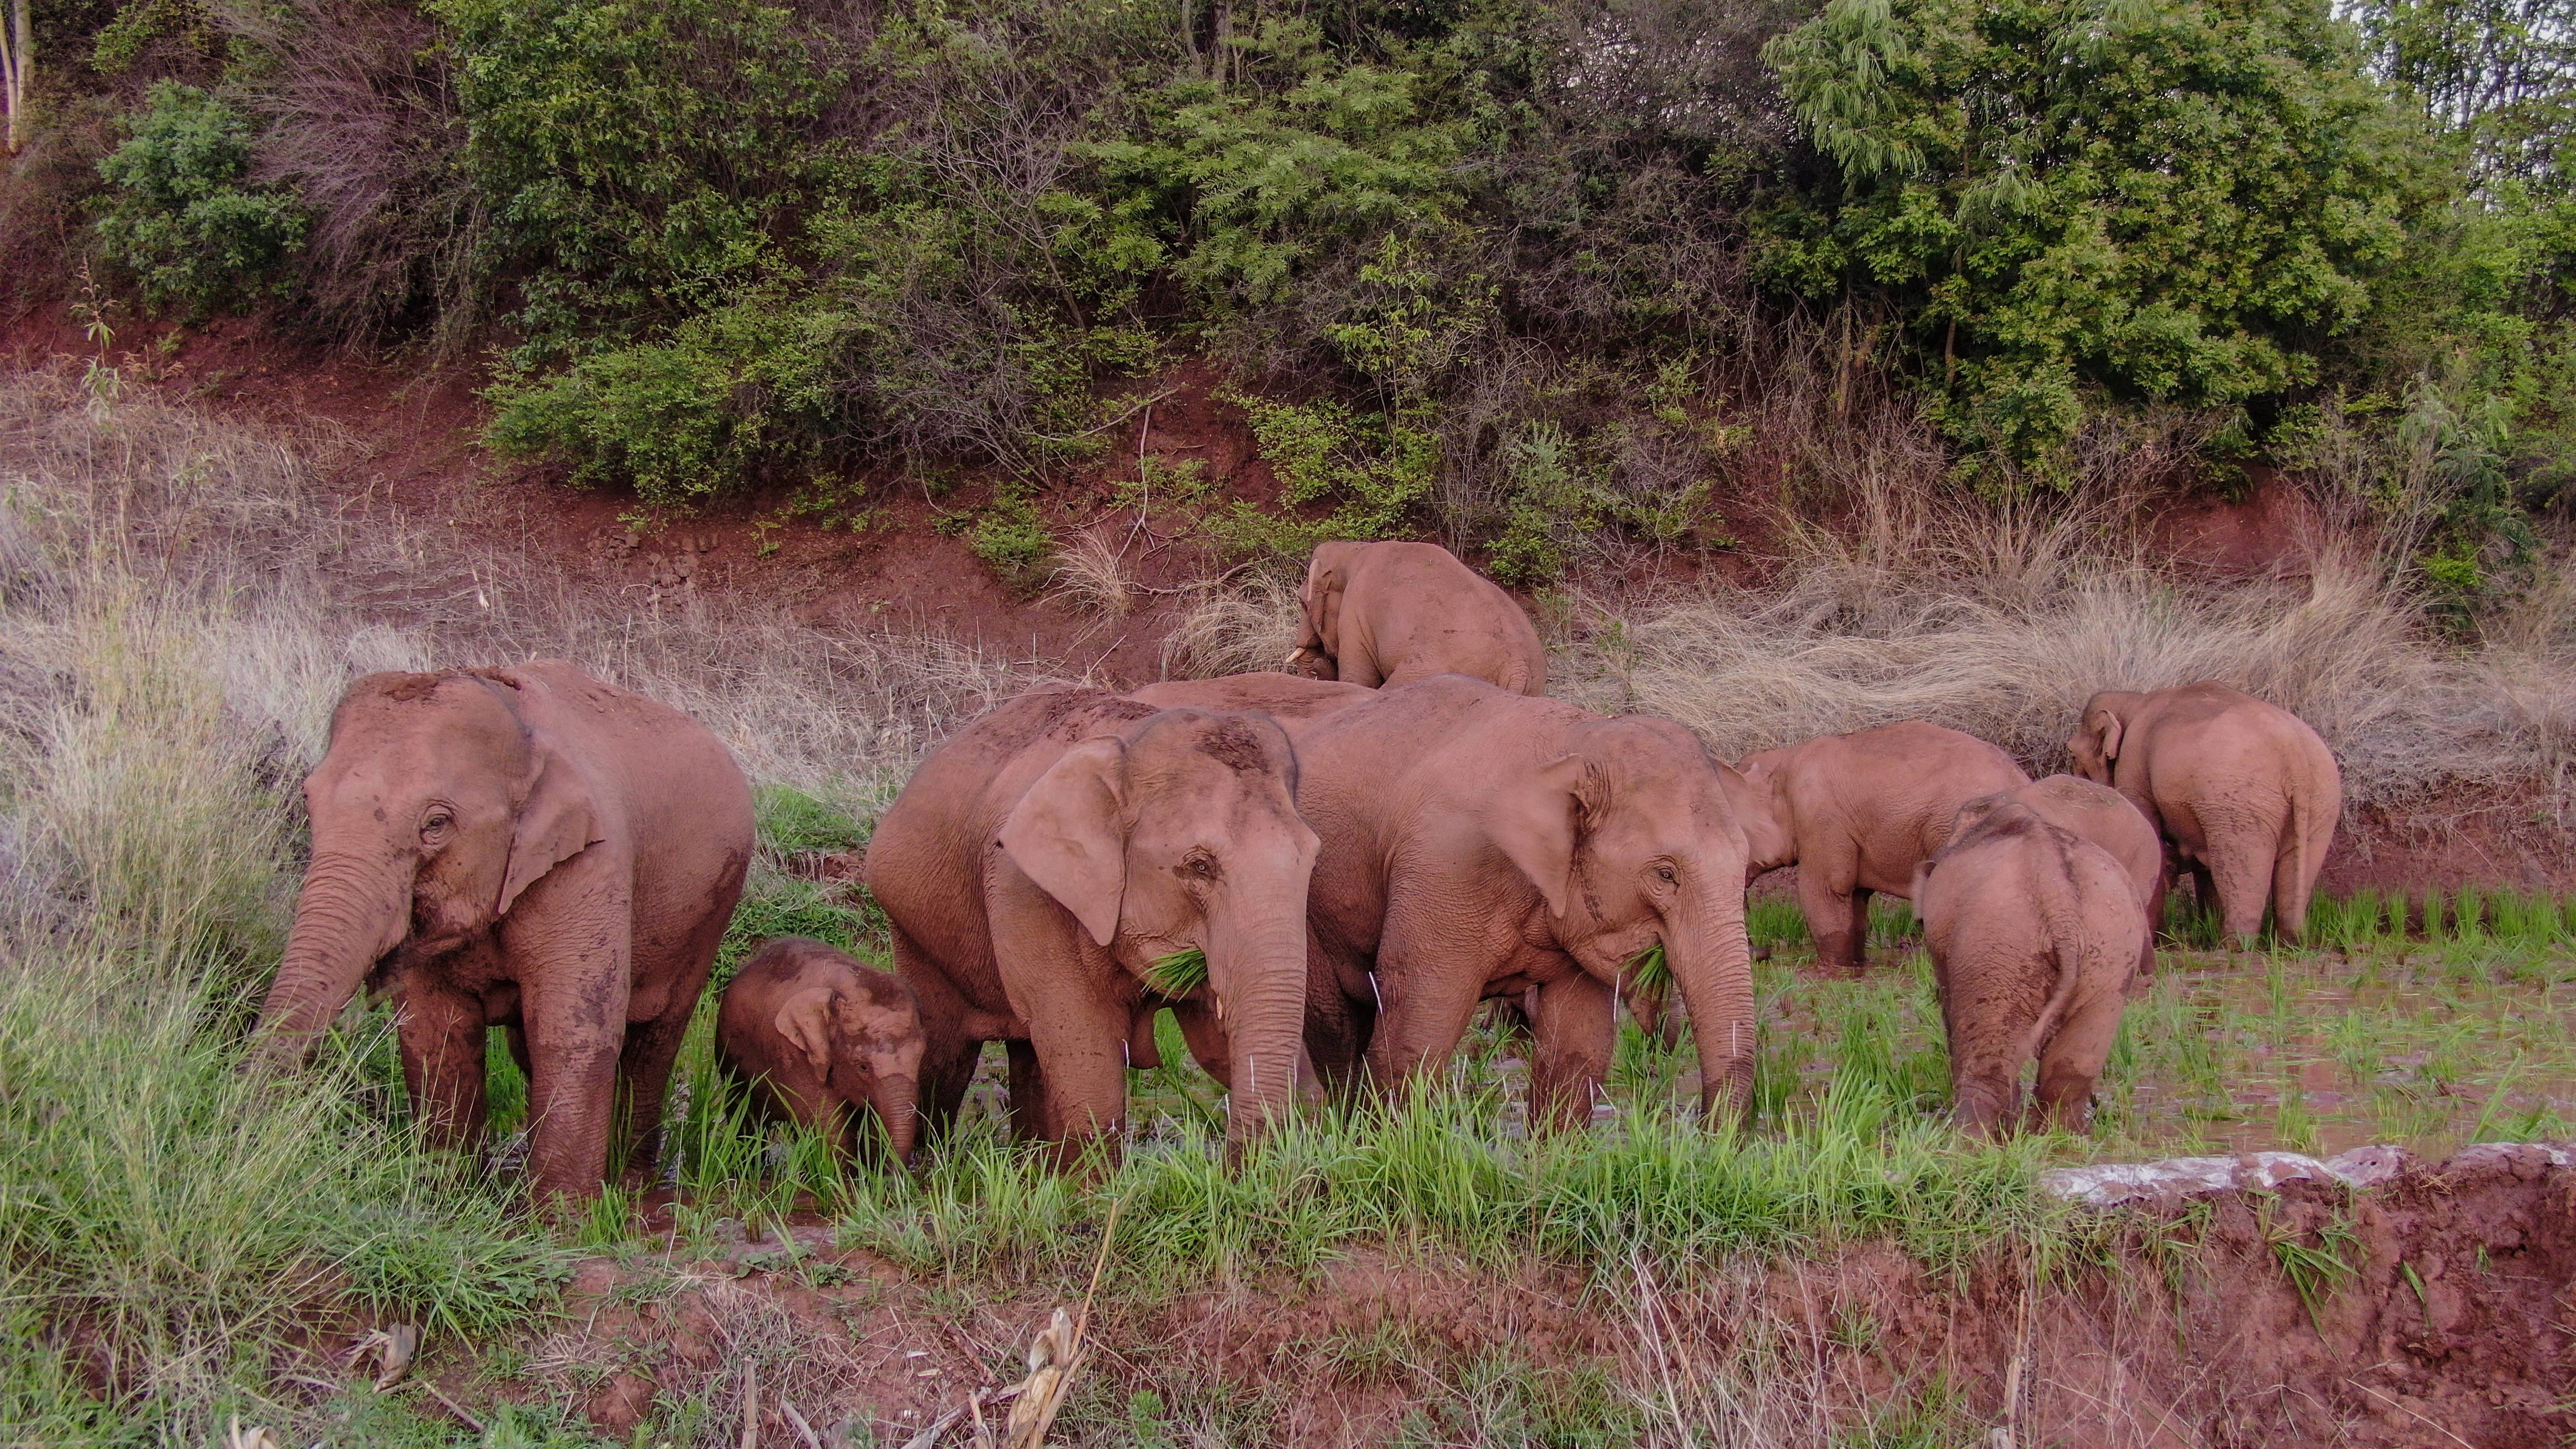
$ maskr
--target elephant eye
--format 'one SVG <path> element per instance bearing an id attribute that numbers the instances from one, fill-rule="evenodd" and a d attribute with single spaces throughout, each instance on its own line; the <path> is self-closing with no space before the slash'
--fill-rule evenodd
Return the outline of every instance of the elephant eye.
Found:
<path id="1" fill-rule="evenodd" d="M 1658 864 L 1655 868 L 1655 874 L 1663 882 L 1667 884 L 1677 883 L 1677 877 L 1674 868 L 1669 864 Z"/>
<path id="2" fill-rule="evenodd" d="M 420 829 L 421 835 L 426 838 L 442 833 L 453 824 L 453 816 L 447 810 L 432 810 L 423 820 Z"/>
<path id="3" fill-rule="evenodd" d="M 1202 854 L 1193 854 L 1185 859 L 1183 866 L 1184 872 L 1199 879 L 1215 879 L 1218 873 L 1216 863 L 1213 858 Z"/>

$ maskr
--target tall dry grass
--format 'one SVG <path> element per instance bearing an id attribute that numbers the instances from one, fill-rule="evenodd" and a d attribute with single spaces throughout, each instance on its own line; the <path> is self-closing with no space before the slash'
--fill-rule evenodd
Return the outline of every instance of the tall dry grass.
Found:
<path id="1" fill-rule="evenodd" d="M 2432 626 L 2405 564 L 2410 520 L 2367 520 L 2328 501 L 2300 548 L 2310 561 L 2303 576 L 2214 582 L 2179 569 L 2150 546 L 2154 470 L 2136 464 L 2081 502 L 1991 504 L 1942 485 L 1927 459 L 1887 441 L 1808 463 L 1827 472 L 1823 482 L 1781 506 L 1772 520 L 1771 582 L 1757 588 L 1717 586 L 1625 605 L 1572 585 L 1560 592 L 1573 627 L 1551 631 L 1553 691 L 1600 711 L 1663 714 L 1692 727 L 1721 759 L 1896 720 L 1928 719 L 1993 741 L 2040 774 L 2067 768 L 2064 741 L 2090 694 L 2216 679 L 2291 709 L 2318 729 L 2342 763 L 2348 809 L 2437 814 L 2464 802 L 2538 801 L 2560 829 L 2576 827 L 2576 557 L 2558 557 L 2530 590 L 2484 618 L 2474 641 L 2451 638 Z M 1213 596 L 1182 619 L 1167 650 L 1172 672 L 1208 675 L 1277 666 L 1297 627 L 1293 592 L 1263 583 Z M 2170 464 L 2165 434 L 2130 441 Z"/>
<path id="2" fill-rule="evenodd" d="M 548 1235 L 513 1221 L 512 1184 L 424 1152 L 409 1137 L 376 1012 L 315 1072 L 277 1083 L 236 1074 L 237 1043 L 280 946 L 300 863 L 297 781 L 321 755 L 330 708 L 351 678 L 372 670 L 560 656 L 695 713 L 731 741 L 755 775 L 864 807 L 897 783 L 929 739 L 1033 677 L 1028 671 L 938 642 L 820 632 L 746 606 L 628 607 L 511 569 L 454 531 L 405 524 L 366 498 L 334 497 L 322 474 L 330 439 L 282 439 L 153 400 L 91 396 L 63 379 L 0 378 L 0 737 L 0 1063 L 0 1423 L 39 1442 L 212 1442 L 235 1413 L 307 1443 L 321 1411 L 291 1375 L 338 1372 L 309 1358 L 315 1314 L 369 1308 L 424 1324 L 438 1337 L 516 1326 L 548 1298 L 563 1257 Z"/>
<path id="3" fill-rule="evenodd" d="M 1726 759 L 1822 734 L 1924 718 L 1995 741 L 2037 772 L 2065 768 L 2064 742 L 2086 698 L 2099 689 L 2146 690 L 2213 678 L 2289 708 L 2318 729 L 2342 763 L 2348 805 L 2356 809 L 2421 810 L 2449 797 L 2542 793 L 2567 824 L 2576 721 L 2576 653 L 2560 620 L 2568 598 L 2563 578 L 2500 613 L 2481 645 L 2459 645 L 2433 631 L 2399 561 L 2362 531 L 2330 524 L 2306 542 L 2310 563 L 2304 578 L 2210 583 L 2152 559 L 2126 503 L 2045 511 L 1941 497 L 1924 484 L 1892 480 L 1863 494 L 1850 524 L 1836 529 L 1796 520 L 1784 529 L 1779 583 L 1765 590 L 1715 592 L 1642 611 L 1609 636 L 1616 657 L 1583 661 L 1624 706 L 1684 721 Z"/>

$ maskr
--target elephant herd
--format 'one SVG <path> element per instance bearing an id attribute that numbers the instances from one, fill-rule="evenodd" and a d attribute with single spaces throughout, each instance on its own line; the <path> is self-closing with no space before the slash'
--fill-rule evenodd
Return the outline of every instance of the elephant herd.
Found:
<path id="1" fill-rule="evenodd" d="M 768 1112 L 818 1124 L 852 1150 L 872 1117 L 896 1159 L 952 1124 L 986 1042 L 1005 1043 L 1013 1130 L 1069 1159 L 1120 1140 L 1130 1067 L 1156 1064 L 1153 1020 L 1168 1008 L 1197 1063 L 1228 1089 L 1228 1151 L 1239 1151 L 1310 1093 L 1392 1089 L 1449 1058 L 1484 1001 L 1508 1000 L 1530 1023 L 1533 1118 L 1564 1127 L 1587 1121 L 1612 1057 L 1617 1006 L 1657 1019 L 1674 989 L 1696 1043 L 1703 1112 L 1740 1113 L 1751 1101 L 1757 1029 L 1745 892 L 1759 874 L 1789 865 L 1825 970 L 1860 971 L 1872 893 L 1912 898 L 1936 973 L 1961 1125 L 1995 1133 L 2020 1122 L 2023 1065 L 2038 1060 L 2036 1111 L 2079 1127 L 2176 871 L 2189 870 L 2234 937 L 2251 938 L 2270 904 L 2279 934 L 2295 940 L 2341 804 L 2335 762 L 2313 731 L 2291 714 L 2215 683 L 2093 697 L 2068 744 L 2079 774 L 2033 781 L 1994 745 L 1922 721 L 1890 724 L 1721 763 L 1670 720 L 1597 714 L 1545 696 L 1545 652 L 1516 602 L 1435 545 L 1334 543 L 1318 547 L 1301 593 L 1300 675 L 1260 672 L 1125 691 L 1050 685 L 1009 700 L 932 750 L 874 830 L 863 880 L 892 925 L 892 974 L 800 938 L 767 942 L 723 993 L 716 1046 Z M 470 1147 L 484 1130 L 484 1034 L 500 1024 L 529 1079 L 530 1167 L 541 1193 L 593 1192 L 622 1133 L 630 1161 L 651 1162 L 669 1073 L 739 895 L 755 839 L 749 786 L 721 742 L 686 716 L 548 661 L 515 668 L 367 676 L 338 706 L 326 757 L 306 783 L 315 848 L 281 969 L 261 1011 L 260 1057 L 295 1061 L 365 983 L 396 995 L 405 1085 L 431 1141 Z"/>

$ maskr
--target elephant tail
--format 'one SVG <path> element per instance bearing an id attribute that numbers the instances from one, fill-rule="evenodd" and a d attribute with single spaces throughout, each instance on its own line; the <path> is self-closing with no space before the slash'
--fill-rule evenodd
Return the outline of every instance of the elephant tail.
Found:
<path id="1" fill-rule="evenodd" d="M 2290 794 L 2284 825 L 2284 837 L 2276 855 L 2271 891 L 2276 935 L 2293 942 L 2303 940 L 2313 884 L 2322 866 L 2322 856 L 2332 836 L 2321 840 L 2313 817 L 2317 806 L 2296 788 Z"/>
<path id="2" fill-rule="evenodd" d="M 2038 870 L 2033 896 L 2056 972 L 2048 997 L 2031 1026 L 2024 1056 L 2038 1057 L 2064 1021 L 2087 973 L 2088 958 L 2101 948 L 2091 937 L 2071 872 L 2060 867 L 2064 856 L 2054 851 Z"/>

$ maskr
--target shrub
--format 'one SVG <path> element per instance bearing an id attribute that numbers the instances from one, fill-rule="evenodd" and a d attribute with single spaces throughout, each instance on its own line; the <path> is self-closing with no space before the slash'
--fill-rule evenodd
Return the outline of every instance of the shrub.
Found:
<path id="1" fill-rule="evenodd" d="M 283 295 L 288 285 L 286 265 L 303 243 L 308 220 L 296 200 L 282 189 L 246 184 L 252 158 L 251 124 L 228 102 L 199 88 L 164 82 L 151 87 L 143 111 L 128 120 L 129 139 L 99 164 L 110 194 L 97 231 L 109 257 L 137 278 L 147 304 L 181 306 L 195 314 L 237 309 L 253 301 Z"/>
<path id="2" fill-rule="evenodd" d="M 2420 130 L 2360 73 L 2360 56 L 2324 6 L 2296 0 L 2100 9 L 2063 0 L 1833 0 L 1818 19 L 1773 43 L 1768 53 L 1816 146 L 1839 168 L 1838 184 L 1773 214 L 1765 274 L 1790 291 L 1876 293 L 1894 304 L 1937 390 L 1943 429 L 1977 466 L 2025 470 L 2061 486 L 2071 477 L 2072 444 L 2091 389 L 2130 399 L 2230 407 L 2317 380 L 2320 346 L 2363 316 L 2371 278 L 2399 256 Z"/>
<path id="3" fill-rule="evenodd" d="M 488 267 L 518 280 L 524 304 L 512 319 L 525 339 L 514 358 L 522 367 L 566 357 L 600 334 L 614 338 L 726 303 L 737 286 L 762 274 L 784 218 L 801 199 L 818 157 L 808 131 L 832 82 L 786 8 L 700 0 L 436 0 L 427 8 L 448 29 L 457 58 L 456 85 L 466 121 L 466 166 L 490 216 Z"/>
<path id="4" fill-rule="evenodd" d="M 498 405 L 486 437 L 502 453 L 565 463 L 577 483 L 629 483 L 647 504 L 684 507 L 758 479 L 812 452 L 838 401 L 843 315 L 793 306 L 771 294 L 690 317 L 665 340 L 594 351 L 549 377 L 507 376 L 486 394 Z"/>

